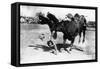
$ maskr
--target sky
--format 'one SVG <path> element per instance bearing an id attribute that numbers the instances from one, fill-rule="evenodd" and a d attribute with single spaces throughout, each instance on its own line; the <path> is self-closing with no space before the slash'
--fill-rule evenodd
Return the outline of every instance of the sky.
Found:
<path id="1" fill-rule="evenodd" d="M 65 17 L 65 15 L 68 15 L 66 14 L 71 13 L 73 16 L 75 13 L 79 13 L 81 15 L 85 15 L 85 16 L 88 22 L 89 21 L 95 21 L 95 10 L 91 9 L 83 9 L 69 8 L 64 8 L 52 7 L 48 7 L 34 6 L 26 6 L 22 5 L 21 7 L 20 5 L 20 15 L 23 16 L 31 17 L 35 17 L 35 16 L 37 12 L 41 12 L 45 14 L 46 17 L 47 12 L 49 12 L 53 14 L 59 19 L 60 17 L 60 19 L 64 19 Z"/>

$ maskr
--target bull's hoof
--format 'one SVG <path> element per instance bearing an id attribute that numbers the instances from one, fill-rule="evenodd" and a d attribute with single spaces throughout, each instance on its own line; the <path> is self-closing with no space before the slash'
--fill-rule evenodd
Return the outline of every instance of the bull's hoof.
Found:
<path id="1" fill-rule="evenodd" d="M 63 49 L 66 51 L 70 54 L 71 54 L 68 49 Z"/>
<path id="2" fill-rule="evenodd" d="M 77 42 L 80 43 L 80 40 Z"/>
<path id="3" fill-rule="evenodd" d="M 70 54 L 71 54 L 68 50 L 67 52 Z"/>
<path id="4" fill-rule="evenodd" d="M 70 51 L 72 51 L 71 47 L 69 50 Z"/>
<path id="5" fill-rule="evenodd" d="M 75 48 L 74 47 L 70 47 L 69 51 L 73 51 L 71 50 Z"/>
<path id="6" fill-rule="evenodd" d="M 81 42 L 84 43 L 86 41 L 84 40 Z"/>
<path id="7" fill-rule="evenodd" d="M 54 54 L 54 51 L 50 52 Z"/>
<path id="8" fill-rule="evenodd" d="M 50 51 L 50 53 L 57 55 L 56 51 Z"/>

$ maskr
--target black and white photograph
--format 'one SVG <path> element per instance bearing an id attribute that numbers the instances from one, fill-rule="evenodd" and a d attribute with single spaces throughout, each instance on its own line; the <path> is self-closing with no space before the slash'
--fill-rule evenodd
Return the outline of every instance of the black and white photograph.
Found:
<path id="1" fill-rule="evenodd" d="M 94 9 L 89 9 L 73 8 L 65 7 L 67 8 L 59 7 L 53 7 L 39 6 L 21 5 L 20 6 L 20 64 L 37 63 L 54 62 L 73 61 L 90 60 L 95 60 L 96 58 L 96 10 Z"/>

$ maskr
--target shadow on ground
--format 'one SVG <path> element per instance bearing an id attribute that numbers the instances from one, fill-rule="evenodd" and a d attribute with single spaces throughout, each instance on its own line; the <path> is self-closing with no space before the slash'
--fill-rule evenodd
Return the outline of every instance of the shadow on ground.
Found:
<path id="1" fill-rule="evenodd" d="M 51 48 L 45 45 L 41 45 L 37 44 L 38 45 L 30 45 L 27 47 L 32 47 L 36 50 L 42 49 L 44 52 L 47 52 L 51 50 Z M 56 44 L 58 51 L 61 52 L 61 48 L 67 48 L 65 49 L 70 48 L 70 44 L 66 44 L 64 47 L 63 44 Z M 74 45 L 74 46 L 71 48 L 79 51 L 83 51 L 82 48 L 78 47 Z"/>

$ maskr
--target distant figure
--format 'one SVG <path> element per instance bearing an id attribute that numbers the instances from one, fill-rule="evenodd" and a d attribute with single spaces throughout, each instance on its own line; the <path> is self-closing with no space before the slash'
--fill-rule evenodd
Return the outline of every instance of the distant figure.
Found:
<path id="1" fill-rule="evenodd" d="M 75 21 L 78 22 L 80 21 L 80 16 L 77 12 L 74 16 Z"/>
<path id="2" fill-rule="evenodd" d="M 80 27 L 79 30 L 79 38 L 80 36 L 79 41 L 80 43 L 81 33 L 83 33 L 83 43 L 85 41 L 85 37 L 86 27 L 88 27 L 86 19 L 84 15 L 79 15 L 77 12 L 74 16 L 74 18 L 76 22 L 77 23 L 78 23 Z"/>
<path id="3" fill-rule="evenodd" d="M 84 15 L 82 15 L 81 14 L 80 19 L 83 23 L 83 29 L 86 30 L 86 26 L 88 26 L 87 23 L 86 19 Z"/>
<path id="4" fill-rule="evenodd" d="M 50 41 L 47 41 L 47 44 L 51 50 L 50 51 L 51 53 L 56 54 L 58 54 L 54 52 L 56 52 L 55 45 L 55 44 L 52 40 L 48 40 Z"/>

